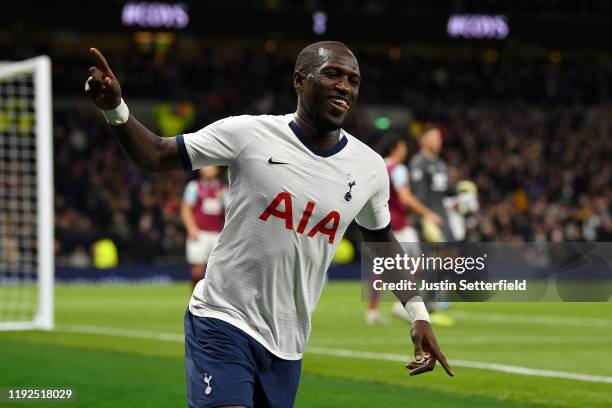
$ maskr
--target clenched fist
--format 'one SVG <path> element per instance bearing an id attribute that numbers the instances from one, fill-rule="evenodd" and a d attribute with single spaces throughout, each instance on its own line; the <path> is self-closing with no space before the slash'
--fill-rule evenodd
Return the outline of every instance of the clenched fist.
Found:
<path id="1" fill-rule="evenodd" d="M 105 110 L 112 109 L 118 106 L 121 102 L 121 88 L 119 83 L 109 66 L 104 56 L 95 48 L 91 48 L 90 52 L 96 61 L 96 66 L 92 66 L 89 70 L 90 75 L 85 84 L 85 92 L 91 97 L 98 108 Z"/>

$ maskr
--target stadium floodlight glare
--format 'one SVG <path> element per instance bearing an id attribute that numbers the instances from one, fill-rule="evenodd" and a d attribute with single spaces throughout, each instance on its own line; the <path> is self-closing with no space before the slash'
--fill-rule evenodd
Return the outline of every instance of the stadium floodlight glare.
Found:
<path id="1" fill-rule="evenodd" d="M 190 20 L 187 5 L 182 3 L 173 4 L 154 2 L 128 2 L 123 7 L 121 16 L 122 22 L 125 26 L 135 26 L 145 28 L 169 28 L 180 29 L 184 28 L 188 25 Z"/>
<path id="2" fill-rule="evenodd" d="M 377 129 L 381 130 L 385 130 L 389 129 L 391 125 L 391 121 L 388 117 L 384 116 L 380 116 L 375 119 L 375 120 L 374 124 Z"/>
<path id="3" fill-rule="evenodd" d="M 322 11 L 315 11 L 312 15 L 313 24 L 312 28 L 314 33 L 318 35 L 323 35 L 327 31 L 327 27 L 328 17 L 327 13 Z"/>
<path id="4" fill-rule="evenodd" d="M 54 262 L 52 138 L 51 78 L 51 63 L 49 57 L 41 56 L 29 60 L 12 63 L 0 63 L 0 330 L 43 329 L 52 329 L 54 324 L 53 303 Z"/>
<path id="5" fill-rule="evenodd" d="M 508 37 L 509 31 L 508 17 L 504 15 L 465 14 L 454 14 L 449 17 L 447 24 L 447 32 L 450 37 L 460 37 L 472 39 L 504 39 Z"/>

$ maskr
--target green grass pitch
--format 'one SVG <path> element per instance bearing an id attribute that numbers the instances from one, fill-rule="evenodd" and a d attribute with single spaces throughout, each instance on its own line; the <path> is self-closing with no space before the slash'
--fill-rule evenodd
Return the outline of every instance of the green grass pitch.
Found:
<path id="1" fill-rule="evenodd" d="M 313 331 L 304 360 L 296 407 L 612 407 L 612 303 L 537 303 L 454 304 L 448 313 L 458 318 L 455 328 L 435 328 L 439 342 L 450 361 L 455 361 L 456 378 L 448 378 L 439 367 L 432 373 L 412 378 L 392 355 L 410 355 L 409 325 L 391 317 L 389 326 L 366 326 L 363 321 L 365 306 L 360 300 L 360 288 L 357 282 L 332 282 L 327 285 L 313 320 Z M 0 403 L 0 407 L 180 407 L 185 406 L 182 330 L 182 319 L 190 294 L 187 283 L 165 286 L 60 286 L 56 288 L 56 331 L 0 332 L 0 387 L 73 387 L 77 401 L 60 403 Z M 539 376 L 503 372 L 507 366 L 548 371 Z M 590 381 L 554 377 L 567 374 L 588 374 Z M 469 367 L 475 362 L 484 364 L 488 369 Z M 382 311 L 389 311 L 390 304 L 381 304 Z M 383 353 L 387 359 L 376 357 Z"/>

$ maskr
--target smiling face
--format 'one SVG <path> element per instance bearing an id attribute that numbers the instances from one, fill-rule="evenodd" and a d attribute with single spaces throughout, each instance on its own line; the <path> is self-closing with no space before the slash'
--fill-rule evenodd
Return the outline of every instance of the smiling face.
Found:
<path id="1" fill-rule="evenodd" d="M 309 56 L 310 60 L 301 66 L 299 57 L 294 76 L 294 85 L 298 94 L 298 111 L 302 110 L 318 129 L 328 131 L 339 129 L 342 125 L 349 110 L 357 100 L 361 78 L 357 61 L 352 52 L 342 44 L 332 43 L 319 46 Z"/>

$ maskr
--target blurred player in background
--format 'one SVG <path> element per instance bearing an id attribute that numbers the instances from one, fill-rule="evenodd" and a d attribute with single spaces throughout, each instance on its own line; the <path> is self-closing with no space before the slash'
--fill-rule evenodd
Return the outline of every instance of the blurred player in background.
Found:
<path id="1" fill-rule="evenodd" d="M 391 230 L 388 205 L 389 180 L 383 159 L 360 141 L 341 129 L 348 111 L 357 100 L 361 78 L 358 63 L 352 51 L 342 43 L 326 41 L 309 45 L 298 54 L 292 81 L 297 95 L 297 111 L 286 115 L 237 116 L 220 120 L 194 133 L 168 138 L 157 136 L 136 120 L 121 97 L 121 86 L 99 50 L 91 49 L 98 66 L 92 67 L 84 88 L 111 125 L 114 133 L 132 160 L 142 169 L 156 171 L 200 168 L 206 165 L 230 165 L 230 192 L 232 199 L 228 206 L 225 226 L 210 258 L 206 277 L 197 284 L 184 319 L 188 402 L 190 407 L 268 406 L 291 407 L 295 399 L 301 370 L 301 360 L 311 328 L 311 318 L 323 288 L 324 278 L 338 244 L 352 220 L 356 219 L 366 241 L 388 244 L 374 249 L 374 256 L 391 256 L 401 249 Z M 437 343 L 423 302 L 415 291 L 395 292 L 412 317 L 411 335 L 415 359 L 406 365 L 412 376 L 431 371 L 439 361 L 449 376 L 454 375 Z"/>
<path id="2" fill-rule="evenodd" d="M 387 136 L 380 151 L 385 161 L 390 180 L 390 190 L 389 209 L 391 216 L 391 227 L 396 239 L 401 243 L 407 254 L 414 256 L 420 256 L 419 238 L 416 229 L 410 224 L 409 212 L 413 211 L 438 226 L 442 226 L 442 220 L 440 216 L 422 204 L 411 191 L 408 169 L 404 163 L 409 152 L 408 143 L 399 135 L 392 134 Z M 365 320 L 367 324 L 386 324 L 385 320 L 378 310 L 378 292 L 372 289 Z M 403 317 L 408 317 L 401 303 L 397 302 L 393 305 L 392 312 Z"/>
<path id="3" fill-rule="evenodd" d="M 448 170 L 446 164 L 440 156 L 443 144 L 441 128 L 433 124 L 425 124 L 419 140 L 420 150 L 410 161 L 409 165 L 410 173 L 410 181 L 413 193 L 425 206 L 437 214 L 442 222 L 437 224 L 424 217 L 417 217 L 424 241 L 429 242 L 452 242 L 452 236 L 445 207 L 442 200 L 448 195 L 449 186 L 448 177 Z"/>
<path id="4" fill-rule="evenodd" d="M 410 173 L 411 183 L 415 196 L 437 214 L 441 223 L 435 221 L 418 212 L 423 240 L 432 243 L 459 242 L 465 239 L 465 224 L 466 216 L 473 214 L 479 209 L 477 188 L 474 182 L 467 180 L 461 180 L 461 175 L 458 168 L 452 166 L 450 171 L 440 155 L 443 144 L 441 128 L 433 124 L 426 124 L 419 140 L 420 150 L 410 161 Z"/>
<path id="5" fill-rule="evenodd" d="M 446 164 L 440 156 L 443 144 L 442 132 L 440 127 L 431 123 L 425 123 L 419 141 L 420 150 L 409 162 L 411 184 L 415 195 L 429 208 L 439 215 L 442 221 L 441 225 L 432 222 L 424 217 L 417 218 L 424 242 L 438 244 L 454 242 L 454 238 L 450 227 L 448 215 L 444 202 L 445 198 L 450 195 L 448 169 Z M 455 322 L 453 318 L 441 312 L 442 309 L 446 309 L 449 304 L 445 299 L 439 299 L 436 292 L 436 299 L 427 299 L 427 306 L 432 315 L 432 322 L 444 326 L 452 326 Z"/>
<path id="6" fill-rule="evenodd" d="M 194 287 L 204 276 L 207 262 L 212 250 L 216 244 L 224 223 L 224 186 L 219 177 L 219 168 L 215 166 L 203 166 L 199 171 L 199 178 L 191 181 L 186 185 L 181 206 L 181 217 L 187 232 L 186 253 L 187 260 L 191 267 L 191 277 Z"/>

